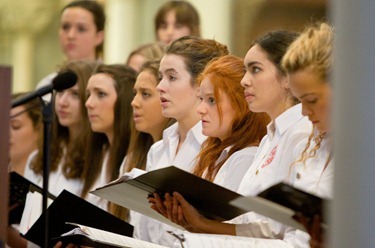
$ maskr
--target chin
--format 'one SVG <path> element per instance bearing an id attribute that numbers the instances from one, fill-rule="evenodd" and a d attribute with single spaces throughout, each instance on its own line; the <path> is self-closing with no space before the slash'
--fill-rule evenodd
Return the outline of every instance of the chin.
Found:
<path id="1" fill-rule="evenodd" d="M 100 132 L 103 130 L 99 127 L 93 126 L 91 126 L 91 130 L 94 132 Z"/>
<path id="2" fill-rule="evenodd" d="M 137 131 L 147 133 L 145 129 L 142 125 L 135 125 L 135 128 Z"/>
<path id="3" fill-rule="evenodd" d="M 320 133 L 327 133 L 329 130 L 325 127 L 323 127 L 319 125 L 316 126 L 316 127 Z"/>
<path id="4" fill-rule="evenodd" d="M 167 118 L 176 118 L 172 115 L 174 114 L 172 114 L 168 111 L 167 110 L 163 110 L 162 113 L 163 116 Z"/>

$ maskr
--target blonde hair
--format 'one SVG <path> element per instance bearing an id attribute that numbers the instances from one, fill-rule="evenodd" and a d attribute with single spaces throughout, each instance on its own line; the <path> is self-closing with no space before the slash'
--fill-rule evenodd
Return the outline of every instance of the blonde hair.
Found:
<path id="1" fill-rule="evenodd" d="M 138 47 L 130 53 L 127 59 L 126 64 L 128 65 L 132 56 L 137 55 L 142 55 L 147 61 L 154 60 L 160 60 L 164 54 L 164 51 L 165 47 L 162 43 L 158 42 L 154 42 L 156 43 L 150 43 L 144 44 Z"/>
<path id="2" fill-rule="evenodd" d="M 289 47 L 281 62 L 283 68 L 288 74 L 307 69 L 311 70 L 321 78 L 323 82 L 327 82 L 328 75 L 330 74 L 333 61 L 333 46 L 334 38 L 333 27 L 326 23 L 317 23 L 319 24 L 314 24 L 307 28 Z M 293 163 L 292 166 L 300 162 L 305 164 L 306 159 L 315 157 L 317 150 L 320 148 L 322 140 L 326 138 L 326 133 L 321 133 L 313 130 L 308 139 L 308 141 L 301 155 L 301 158 Z M 314 139 L 315 146 L 309 150 L 310 146 Z M 331 158 L 331 153 L 326 161 L 327 165 Z"/>
<path id="3" fill-rule="evenodd" d="M 292 163 L 291 167 L 298 163 L 302 163 L 305 164 L 305 162 L 307 159 L 315 157 L 317 151 L 321 146 L 321 144 L 326 135 L 325 133 L 315 132 L 315 130 L 313 130 L 309 137 L 305 147 L 301 155 L 300 159 Z M 315 145 L 312 149 L 309 150 L 309 149 L 311 145 L 312 141 L 314 141 Z M 330 155 L 328 159 L 330 160 Z"/>
<path id="4" fill-rule="evenodd" d="M 332 57 L 333 49 L 333 42 L 334 40 L 333 27 L 326 23 L 321 23 L 317 24 L 314 24 L 303 32 L 289 47 L 281 62 L 282 67 L 289 73 L 293 73 L 304 69 L 311 68 L 322 79 L 327 79 L 331 71 L 333 56 Z"/>

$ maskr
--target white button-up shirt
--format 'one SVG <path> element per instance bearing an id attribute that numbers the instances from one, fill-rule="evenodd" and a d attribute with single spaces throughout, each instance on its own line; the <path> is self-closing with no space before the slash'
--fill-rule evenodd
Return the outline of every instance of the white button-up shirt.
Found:
<path id="1" fill-rule="evenodd" d="M 237 191 L 241 181 L 246 172 L 251 166 L 258 147 L 254 146 L 250 146 L 235 152 L 227 159 L 218 172 L 214 179 L 214 183 L 224 187 L 233 191 Z M 216 163 L 218 163 L 228 156 L 228 153 L 231 147 L 228 147 L 223 150 Z"/>
<path id="2" fill-rule="evenodd" d="M 300 162 L 293 164 L 288 183 L 295 187 L 320 197 L 328 199 L 333 197 L 332 190 L 333 192 L 333 178 L 334 170 L 332 152 L 332 144 L 330 139 L 324 138 L 321 143 L 319 148 L 314 156 L 305 160 L 305 162 Z M 283 239 L 297 247 L 309 247 L 307 243 L 309 239 L 309 235 L 305 232 L 298 230 L 288 228 Z M 307 140 L 299 144 L 300 155 L 301 155 L 306 145 Z M 312 140 L 309 148 L 307 154 L 315 147 L 315 142 Z"/>
<path id="3" fill-rule="evenodd" d="M 256 195 L 262 191 L 279 182 L 287 180 L 290 172 L 290 165 L 299 158 L 300 151 L 296 149 L 298 144 L 302 141 L 307 139 L 312 129 L 312 125 L 307 118 L 302 116 L 301 112 L 302 108 L 301 104 L 297 104 L 283 113 L 268 125 L 267 130 L 267 134 L 262 140 L 252 165 L 247 172 L 240 185 L 238 192 L 244 195 Z M 233 223 L 245 223 L 236 225 L 236 229 L 237 235 L 262 238 L 283 238 L 286 227 L 279 223 L 274 221 L 270 221 L 270 219 L 252 212 L 233 219 Z"/>
<path id="4" fill-rule="evenodd" d="M 296 150 L 296 146 L 303 140 L 307 139 L 312 129 L 312 124 L 307 118 L 302 116 L 301 111 L 301 103 L 287 110 L 279 116 L 267 126 L 267 134 L 262 140 L 256 154 L 252 165 L 247 172 L 242 181 L 238 190 L 240 194 L 247 195 L 255 195 L 275 184 L 286 179 L 288 177 L 290 170 L 290 166 L 298 157 Z"/>
<path id="5" fill-rule="evenodd" d="M 173 126 L 165 131 L 163 136 L 163 140 L 155 144 L 150 150 L 148 158 L 147 167 L 148 170 L 152 170 L 170 165 L 174 165 L 182 169 L 192 172 L 197 161 L 195 159 L 201 148 L 195 149 L 199 147 L 192 146 L 185 141 L 176 157 L 182 152 L 183 152 L 178 160 L 171 158 L 171 155 L 174 154 L 177 147 L 178 137 L 177 129 L 173 129 Z M 215 183 L 231 190 L 236 191 L 245 173 L 251 165 L 256 152 L 258 148 L 253 146 L 251 147 L 247 147 L 232 154 L 222 166 L 215 177 L 214 182 Z M 177 231 L 174 228 L 138 214 L 136 214 L 135 232 L 133 236 L 147 241 L 171 247 L 176 240 L 176 238 L 166 232 L 169 231 Z M 231 147 L 228 147 L 223 150 L 216 163 L 218 163 L 227 157 Z M 201 124 L 200 122 L 192 129 L 193 134 L 197 131 L 201 132 Z M 174 161 L 187 161 L 186 167 L 181 167 L 181 163 Z M 154 164 L 150 161 L 156 161 L 160 162 L 158 166 L 153 166 Z M 205 141 L 205 136 L 201 134 L 197 137 L 202 137 L 201 142 Z M 170 163 L 161 163 L 162 158 Z M 171 136 L 166 136 L 167 140 L 164 140 L 164 135 L 170 135 Z"/>
<path id="6" fill-rule="evenodd" d="M 185 141 L 181 146 L 177 154 L 176 153 L 179 140 L 178 123 L 174 124 L 163 132 L 163 139 L 152 145 L 148 153 L 147 159 L 146 170 L 149 171 L 173 165 L 191 173 L 196 163 L 196 158 L 201 149 L 201 145 L 207 137 L 202 134 L 202 125 L 199 121 L 195 126 L 188 131 Z M 166 232 L 169 231 L 173 231 L 177 229 L 140 214 L 133 214 L 134 228 L 134 237 L 146 241 L 171 247 L 175 241 L 176 238 Z"/>
<path id="7" fill-rule="evenodd" d="M 333 178 L 334 170 L 332 152 L 332 144 L 329 139 L 323 138 L 319 148 L 316 152 L 315 156 L 310 158 L 306 159 L 304 163 L 302 161 L 292 165 L 289 181 L 291 185 L 302 190 L 318 196 L 322 198 L 332 198 L 333 194 L 332 195 Z M 301 154 L 307 144 L 304 142 L 299 145 Z M 315 143 L 312 139 L 309 149 L 306 154 L 315 147 Z"/>

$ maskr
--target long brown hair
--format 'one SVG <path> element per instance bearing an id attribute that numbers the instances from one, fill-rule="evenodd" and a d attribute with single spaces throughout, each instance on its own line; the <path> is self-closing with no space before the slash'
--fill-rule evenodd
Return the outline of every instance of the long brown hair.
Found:
<path id="1" fill-rule="evenodd" d="M 142 169 L 144 170 L 146 166 L 147 154 L 152 144 L 158 140 L 153 140 L 153 137 L 149 133 L 141 132 L 136 129 L 134 125 L 134 121 L 131 121 L 131 132 L 129 148 L 127 153 L 126 170 L 125 172 L 131 171 L 131 169 L 136 168 Z M 152 60 L 154 61 L 149 61 L 144 64 L 141 69 L 140 72 L 146 71 L 150 72 L 153 76 L 156 82 L 155 88 L 160 80 L 158 73 L 160 62 L 159 60 Z M 166 118 L 165 125 L 160 129 L 163 130 L 168 127 L 176 121 L 171 118 Z M 161 138 L 162 133 L 160 133 Z"/>
<path id="2" fill-rule="evenodd" d="M 235 152 L 250 146 L 258 146 L 261 140 L 266 133 L 266 126 L 269 121 L 269 117 L 264 113 L 254 113 L 249 110 L 247 101 L 244 96 L 244 88 L 239 84 L 245 73 L 243 67 L 243 60 L 231 55 L 227 55 L 210 62 L 202 73 L 198 78 L 198 85 L 205 78 L 209 78 L 214 90 L 214 95 L 216 102 L 220 102 L 220 92 L 226 94 L 229 98 L 236 115 L 232 121 L 230 136 L 223 140 L 216 137 L 208 137 L 202 145 L 202 149 L 198 156 L 198 162 L 193 173 L 201 177 L 204 175 L 207 180 L 213 181 L 217 173 L 228 158 Z M 214 161 L 217 161 L 222 151 L 229 146 L 230 148 L 228 155 L 225 159 L 216 164 Z M 217 104 L 220 119 L 223 115 L 220 104 Z"/>
<path id="3" fill-rule="evenodd" d="M 141 132 L 136 129 L 133 121 L 131 121 L 130 127 L 131 131 L 129 147 L 126 154 L 126 159 L 122 173 L 128 172 L 132 170 L 133 168 L 137 168 L 145 170 L 146 167 L 147 155 L 148 152 L 153 143 L 158 140 L 153 140 L 153 137 L 149 133 Z M 155 61 L 149 61 L 144 64 L 141 68 L 140 72 L 147 71 L 151 73 L 154 77 L 156 82 L 155 87 L 160 80 L 159 79 L 158 72 L 160 63 L 159 59 Z M 126 221 L 128 220 L 129 216 L 129 210 L 125 208 L 119 206 L 115 204 L 109 204 L 109 211 L 114 215 Z M 160 129 L 163 130 L 173 124 L 175 120 L 171 118 L 166 118 L 165 125 Z M 160 133 L 161 138 L 162 133 Z"/>
<path id="4" fill-rule="evenodd" d="M 87 116 L 87 112 L 85 106 L 86 92 L 86 88 L 89 77 L 91 76 L 98 64 L 97 62 L 85 60 L 80 61 L 75 61 L 69 62 L 62 67 L 59 71 L 73 71 L 77 76 L 77 80 L 80 103 L 81 121 L 79 135 L 75 140 L 69 140 L 69 129 L 61 125 L 58 120 L 57 115 L 54 115 L 52 124 L 51 133 L 52 138 L 51 147 L 51 159 L 50 170 L 51 172 L 56 171 L 63 156 L 65 156 L 65 161 L 62 168 L 62 172 L 66 178 L 80 178 L 82 174 L 84 163 L 83 155 L 87 140 L 87 132 L 90 128 Z M 31 167 L 36 174 L 41 174 L 43 170 L 43 151 L 42 142 L 39 145 L 39 150 L 38 154 L 31 164 Z M 64 155 L 64 148 L 66 153 L 68 155 Z"/>
<path id="5" fill-rule="evenodd" d="M 127 151 L 129 146 L 130 136 L 130 122 L 132 119 L 132 111 L 131 102 L 133 98 L 133 89 L 136 78 L 136 72 L 128 66 L 119 64 L 111 65 L 105 65 L 103 64 L 98 67 L 95 73 L 105 73 L 114 79 L 117 98 L 114 108 L 114 121 L 113 128 L 114 138 L 111 147 L 109 145 L 109 141 L 104 133 L 100 133 L 90 132 L 89 140 L 85 157 L 85 167 L 82 176 L 85 180 L 82 192 L 82 197 L 85 197 L 92 187 L 102 171 L 103 160 L 106 151 L 109 151 L 109 159 L 106 174 L 109 180 L 113 180 L 117 178 L 119 173 L 119 169 Z"/>

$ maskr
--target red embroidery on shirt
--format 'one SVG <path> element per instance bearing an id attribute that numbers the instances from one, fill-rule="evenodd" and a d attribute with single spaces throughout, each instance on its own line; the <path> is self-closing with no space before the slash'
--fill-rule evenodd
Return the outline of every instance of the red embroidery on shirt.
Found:
<path id="1" fill-rule="evenodd" d="M 275 146 L 270 153 L 267 159 L 263 164 L 261 167 L 262 168 L 264 168 L 270 164 L 273 160 L 276 154 L 277 146 Z"/>

